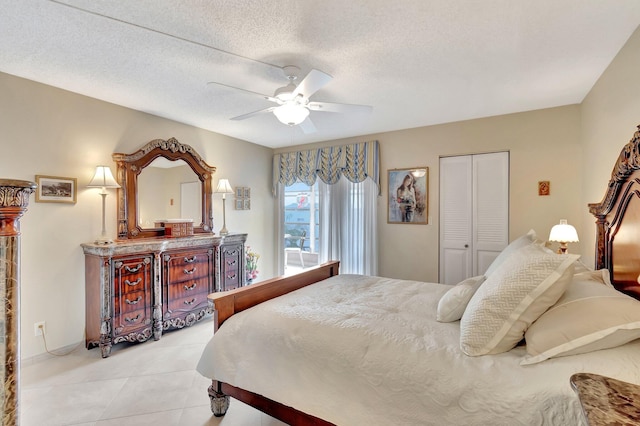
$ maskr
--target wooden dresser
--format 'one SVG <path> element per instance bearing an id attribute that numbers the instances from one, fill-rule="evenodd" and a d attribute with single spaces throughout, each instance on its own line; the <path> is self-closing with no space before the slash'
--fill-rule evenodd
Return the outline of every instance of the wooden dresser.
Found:
<path id="1" fill-rule="evenodd" d="M 85 255 L 86 295 L 86 348 L 100 346 L 103 358 L 109 356 L 112 345 L 122 342 L 143 342 L 152 337 L 156 340 L 160 339 L 163 331 L 192 325 L 213 312 L 206 295 L 215 292 L 237 288 L 245 283 L 244 263 L 246 234 L 230 234 L 223 237 L 206 234 L 201 234 L 183 238 L 147 238 L 118 241 L 112 244 L 104 245 L 91 243 L 82 245 Z"/>

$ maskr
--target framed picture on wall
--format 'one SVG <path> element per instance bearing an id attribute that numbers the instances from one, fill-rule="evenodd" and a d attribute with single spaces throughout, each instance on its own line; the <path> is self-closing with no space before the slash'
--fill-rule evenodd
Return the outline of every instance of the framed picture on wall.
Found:
<path id="1" fill-rule="evenodd" d="M 246 210 L 250 210 L 251 208 L 251 204 L 250 199 L 244 199 L 243 202 L 244 202 L 243 209 Z"/>
<path id="2" fill-rule="evenodd" d="M 235 197 L 238 198 L 244 198 L 244 187 L 236 187 L 235 190 Z"/>
<path id="3" fill-rule="evenodd" d="M 244 198 L 250 198 L 250 195 L 251 191 L 250 187 L 244 187 Z"/>
<path id="4" fill-rule="evenodd" d="M 60 177 L 40 175 L 36 175 L 36 181 L 37 187 L 35 201 L 38 202 L 65 203 L 75 204 L 77 195 L 77 179 L 75 178 Z"/>
<path id="5" fill-rule="evenodd" d="M 236 199 L 235 202 L 235 210 L 244 210 L 244 200 L 242 199 Z"/>
<path id="6" fill-rule="evenodd" d="M 428 224 L 428 167 L 414 167 L 416 168 L 398 169 L 394 169 L 388 170 L 388 223 L 407 224 Z"/>

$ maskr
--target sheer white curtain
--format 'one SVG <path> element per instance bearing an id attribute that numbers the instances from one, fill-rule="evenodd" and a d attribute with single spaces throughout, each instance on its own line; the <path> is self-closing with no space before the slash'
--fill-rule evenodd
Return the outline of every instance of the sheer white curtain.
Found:
<path id="1" fill-rule="evenodd" d="M 329 185 L 319 180 L 320 202 L 320 261 L 340 260 L 340 273 L 377 275 L 377 206 L 378 188 L 375 182 L 368 178 L 359 183 L 351 182 L 343 176 L 336 184 Z"/>

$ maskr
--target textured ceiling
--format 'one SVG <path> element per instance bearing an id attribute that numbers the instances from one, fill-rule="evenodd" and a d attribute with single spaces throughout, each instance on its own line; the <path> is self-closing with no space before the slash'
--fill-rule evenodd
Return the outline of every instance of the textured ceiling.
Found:
<path id="1" fill-rule="evenodd" d="M 640 0 L 289 0 L 0 0 L 0 71 L 270 147 L 286 146 L 577 103 L 581 101 L 640 22 Z M 282 125 L 271 113 L 236 122 L 229 118 L 274 105 L 254 95 L 206 82 L 215 81 L 269 95 L 287 82 L 280 67 L 291 64 L 300 67 L 302 76 L 314 68 L 332 75 L 334 79 L 310 98 L 315 101 L 371 105 L 374 111 L 363 116 L 311 111 L 317 132 L 305 135 L 299 128 Z"/>

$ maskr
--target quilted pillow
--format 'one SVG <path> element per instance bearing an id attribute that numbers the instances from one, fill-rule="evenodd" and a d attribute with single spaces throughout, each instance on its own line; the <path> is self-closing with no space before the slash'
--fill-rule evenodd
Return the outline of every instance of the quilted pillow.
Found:
<path id="1" fill-rule="evenodd" d="M 468 278 L 459 283 L 446 292 L 439 301 L 436 314 L 436 320 L 440 322 L 451 322 L 460 320 L 469 301 L 486 278 L 484 275 Z"/>
<path id="2" fill-rule="evenodd" d="M 487 269 L 484 275 L 488 276 L 494 272 L 508 257 L 519 249 L 531 244 L 535 242 L 537 237 L 535 232 L 532 228 L 528 233 L 518 238 L 513 241 L 504 249 L 500 253 Z"/>
<path id="3" fill-rule="evenodd" d="M 537 319 L 525 333 L 527 355 L 520 365 L 534 364 L 555 357 L 579 354 L 619 346 L 640 337 L 640 302 L 597 280 L 587 281 L 574 279 L 562 297 L 546 312 Z"/>
<path id="4" fill-rule="evenodd" d="M 558 300 L 571 281 L 574 269 L 574 263 L 580 256 L 571 254 L 560 255 L 551 253 L 536 244 L 529 244 L 510 255 L 485 281 L 471 299 L 461 319 L 461 330 L 460 345 L 464 353 L 471 356 L 500 353 L 508 351 L 517 345 L 522 339 L 526 330 L 538 317 Z"/>

